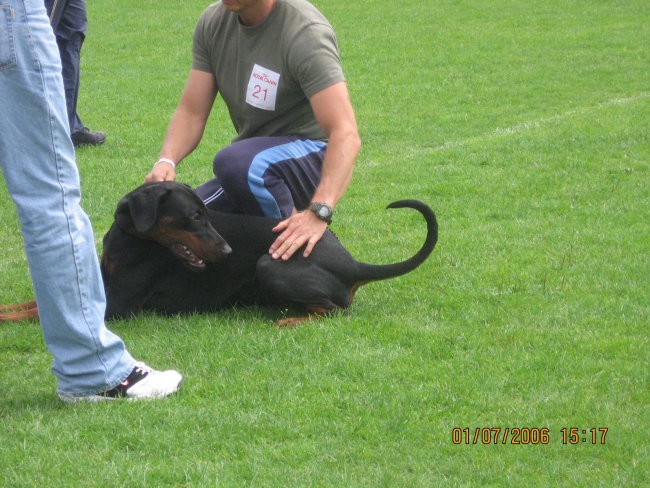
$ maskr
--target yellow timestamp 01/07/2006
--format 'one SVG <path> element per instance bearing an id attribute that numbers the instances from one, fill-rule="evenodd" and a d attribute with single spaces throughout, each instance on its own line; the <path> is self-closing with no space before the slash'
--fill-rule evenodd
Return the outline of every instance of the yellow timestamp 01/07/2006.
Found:
<path id="1" fill-rule="evenodd" d="M 454 427 L 451 433 L 452 444 L 458 445 L 462 444 L 483 445 L 509 444 L 514 445 L 547 445 L 555 442 L 559 442 L 564 445 L 576 445 L 580 444 L 605 445 L 607 434 L 609 429 L 605 427 L 592 427 L 588 428 L 572 427 L 563 427 L 559 429 L 553 429 L 545 427 Z"/>

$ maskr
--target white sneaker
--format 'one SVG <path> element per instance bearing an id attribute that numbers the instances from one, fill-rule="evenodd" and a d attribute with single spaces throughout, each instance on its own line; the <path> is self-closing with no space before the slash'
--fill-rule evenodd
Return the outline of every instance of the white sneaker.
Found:
<path id="1" fill-rule="evenodd" d="M 155 399 L 165 397 L 178 391 L 182 383 L 183 379 L 182 375 L 174 370 L 162 371 L 164 372 L 154 370 L 143 363 L 138 362 L 129 375 L 124 381 L 113 389 L 95 394 L 76 396 L 59 392 L 58 395 L 61 400 L 68 403 L 109 401 L 124 398 L 131 401 L 145 399 Z"/>

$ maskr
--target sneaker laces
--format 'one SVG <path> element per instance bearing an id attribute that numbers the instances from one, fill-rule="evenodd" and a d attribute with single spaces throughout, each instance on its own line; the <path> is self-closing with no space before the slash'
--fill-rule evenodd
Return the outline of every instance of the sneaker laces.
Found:
<path id="1" fill-rule="evenodd" d="M 146 374 L 144 375 L 154 372 L 153 368 L 149 367 L 149 366 L 142 362 L 136 362 L 134 366 L 134 368 L 133 372 L 136 372 Z"/>

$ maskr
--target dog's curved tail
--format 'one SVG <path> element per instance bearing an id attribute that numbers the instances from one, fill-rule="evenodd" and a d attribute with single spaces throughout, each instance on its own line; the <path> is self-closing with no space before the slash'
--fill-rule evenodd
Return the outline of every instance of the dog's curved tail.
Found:
<path id="1" fill-rule="evenodd" d="M 16 304 L 4 305 L 0 305 L 0 322 L 18 321 L 36 318 L 38 317 L 38 310 L 36 302 L 34 300 Z"/>
<path id="2" fill-rule="evenodd" d="M 359 263 L 359 272 L 360 282 L 366 283 L 372 281 L 388 279 L 405 274 L 413 270 L 419 266 L 427 259 L 434 249 L 438 239 L 438 223 L 435 214 L 431 208 L 423 202 L 416 200 L 402 200 L 391 203 L 386 207 L 390 209 L 401 208 L 410 208 L 419 211 L 423 216 L 427 225 L 427 234 L 424 243 L 418 252 L 411 257 L 403 261 L 397 263 L 380 265 L 375 265 L 363 263 Z"/>

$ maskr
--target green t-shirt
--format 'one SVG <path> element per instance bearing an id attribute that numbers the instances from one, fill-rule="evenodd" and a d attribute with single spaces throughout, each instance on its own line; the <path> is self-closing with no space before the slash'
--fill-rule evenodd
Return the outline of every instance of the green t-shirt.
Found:
<path id="1" fill-rule="evenodd" d="M 226 10 L 220 2 L 211 5 L 204 11 L 195 28 L 193 42 L 193 69 L 209 72 L 215 75 L 219 92 L 226 103 L 239 140 L 255 136 L 292 135 L 318 140 L 326 140 L 327 136 L 317 122 L 308 100 L 315 93 L 344 80 L 334 31 L 323 15 L 306 0 L 278 0 L 269 15 L 259 26 L 248 27 L 241 24 L 237 14 Z"/>

